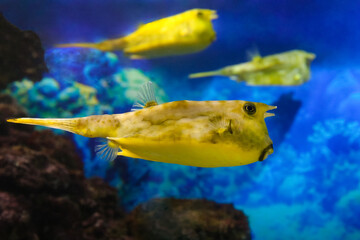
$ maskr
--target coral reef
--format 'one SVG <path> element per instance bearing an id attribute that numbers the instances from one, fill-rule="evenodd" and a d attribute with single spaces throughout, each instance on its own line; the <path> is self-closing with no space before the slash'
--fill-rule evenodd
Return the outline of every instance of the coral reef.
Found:
<path id="1" fill-rule="evenodd" d="M 48 71 L 44 59 L 44 52 L 39 37 L 33 31 L 22 31 L 7 21 L 1 13 L 0 15 L 0 30 L 1 34 L 0 43 L 0 54 L 1 58 L 0 63 L 0 89 L 4 88 L 9 83 L 26 77 L 34 81 L 38 81 L 42 78 L 43 72 Z"/>
<path id="2" fill-rule="evenodd" d="M 15 97 L 21 106 L 27 109 L 28 113 L 32 116 L 41 117 L 58 117 L 56 118 L 77 117 L 98 114 L 100 111 L 98 104 L 98 100 L 96 96 L 97 92 L 95 88 L 74 82 L 70 82 L 65 84 L 61 84 L 53 78 L 47 77 L 36 83 L 24 78 L 22 81 L 17 81 L 10 84 L 5 91 L 7 93 Z"/>
<path id="3" fill-rule="evenodd" d="M 156 94 L 159 101 L 166 101 L 166 95 L 163 90 L 158 86 L 162 83 L 160 79 L 155 79 L 150 77 L 142 71 L 134 68 L 123 68 L 117 56 L 113 53 L 106 53 L 92 49 L 51 49 L 46 52 L 46 61 L 50 71 L 51 76 L 61 84 L 72 82 L 76 81 L 95 88 L 98 90 L 97 94 L 101 107 L 101 112 L 106 113 L 117 113 L 123 111 L 128 111 L 136 99 L 138 91 L 142 85 L 148 81 L 153 81 L 156 85 Z"/>

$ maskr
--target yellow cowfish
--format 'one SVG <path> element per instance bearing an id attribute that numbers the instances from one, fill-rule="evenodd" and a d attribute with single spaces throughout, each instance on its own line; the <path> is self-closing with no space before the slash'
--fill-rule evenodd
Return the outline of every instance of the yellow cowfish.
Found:
<path id="1" fill-rule="evenodd" d="M 301 50 L 295 50 L 267 56 L 266 57 L 256 56 L 249 62 L 228 66 L 215 71 L 197 73 L 189 75 L 189 78 L 195 78 L 213 76 L 227 76 L 236 81 L 245 81 L 247 85 L 255 85 L 260 86 L 273 85 L 290 86 L 303 84 L 305 82 L 310 79 L 310 64 L 315 57 L 315 54 L 306 52 Z"/>
<path id="2" fill-rule="evenodd" d="M 60 44 L 56 47 L 71 47 L 94 48 L 103 51 L 111 51 L 122 50 L 124 54 L 133 59 L 153 58 L 176 55 L 180 55 L 198 52 L 209 46 L 216 39 L 216 34 L 210 21 L 217 18 L 216 11 L 205 9 L 192 9 L 179 14 L 158 20 L 142 25 L 134 32 L 122 38 L 106 40 L 98 43 L 80 43 Z"/>
<path id="3" fill-rule="evenodd" d="M 265 104 L 238 100 L 230 101 L 177 101 L 160 104 L 157 103 L 151 81 L 143 86 L 139 96 L 139 100 L 132 112 L 110 115 L 97 115 L 79 118 L 63 119 L 48 119 L 26 118 L 9 119 L 8 122 L 37 125 L 60 129 L 91 138 L 100 138 L 104 141 L 96 147 L 97 154 L 102 158 L 108 160 L 114 160 L 118 155 L 154 161 L 201 167 L 225 167 L 249 164 L 258 161 L 263 161 L 269 154 L 273 153 L 273 145 L 268 133 L 264 118 L 275 115 L 266 111 L 277 108 Z"/>

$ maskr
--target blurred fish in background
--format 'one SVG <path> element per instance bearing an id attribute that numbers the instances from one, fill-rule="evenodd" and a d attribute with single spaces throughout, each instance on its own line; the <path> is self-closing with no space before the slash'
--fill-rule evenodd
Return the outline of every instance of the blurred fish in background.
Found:
<path id="1" fill-rule="evenodd" d="M 179 14 L 142 25 L 134 32 L 122 38 L 106 40 L 98 43 L 81 43 L 59 44 L 55 46 L 62 48 L 74 47 L 87 48 L 94 48 L 103 51 L 113 51 L 122 50 L 124 54 L 132 59 L 154 58 L 167 56 L 188 54 L 198 52 L 209 46 L 216 38 L 216 34 L 213 28 L 211 21 L 217 17 L 216 11 L 205 9 L 192 9 Z"/>
<path id="2" fill-rule="evenodd" d="M 315 54 L 306 52 L 301 50 L 293 50 L 286 52 L 262 57 L 259 55 L 254 56 L 250 62 L 243 63 L 229 66 L 214 71 L 197 73 L 189 75 L 189 78 L 195 78 L 215 76 L 226 76 L 238 82 L 245 81 L 247 85 L 256 86 L 276 85 L 283 86 L 289 86 L 300 85 L 309 80 L 310 76 L 310 64 L 315 57 Z"/>

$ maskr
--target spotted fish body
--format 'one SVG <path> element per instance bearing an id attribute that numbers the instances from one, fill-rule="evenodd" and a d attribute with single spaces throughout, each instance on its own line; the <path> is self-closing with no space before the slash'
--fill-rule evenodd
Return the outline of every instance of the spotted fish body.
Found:
<path id="1" fill-rule="evenodd" d="M 315 57 L 315 55 L 301 50 L 293 50 L 287 52 L 271 55 L 264 57 L 257 56 L 253 57 L 251 61 L 244 63 L 228 66 L 215 71 L 198 73 L 189 75 L 190 78 L 206 77 L 213 76 L 226 76 L 237 81 L 245 81 L 247 85 L 265 86 L 270 85 L 289 86 L 300 85 L 310 79 L 310 63 Z"/>
<path id="2" fill-rule="evenodd" d="M 267 156 L 273 152 L 272 143 L 268 133 L 264 118 L 274 114 L 265 112 L 275 108 L 262 103 L 256 103 L 234 100 L 236 101 L 176 101 L 148 107 L 137 111 L 120 114 L 91 116 L 82 118 L 64 119 L 32 119 L 24 118 L 7 120 L 11 122 L 41 125 L 65 130 L 88 137 L 106 138 L 111 148 L 121 149 L 118 155 L 155 161 L 202 167 L 222 167 L 242 165 L 264 160 Z"/>
<path id="3" fill-rule="evenodd" d="M 124 54 L 133 59 L 149 58 L 153 58 L 176 55 L 181 55 L 201 51 L 211 44 L 216 39 L 216 34 L 213 28 L 211 20 L 217 18 L 216 12 L 208 9 L 192 9 L 179 14 L 158 20 L 142 25 L 134 32 L 122 38 L 112 39 L 97 43 L 80 43 L 60 44 L 56 47 L 78 47 L 93 48 L 105 51 L 111 51 L 122 50 Z"/>

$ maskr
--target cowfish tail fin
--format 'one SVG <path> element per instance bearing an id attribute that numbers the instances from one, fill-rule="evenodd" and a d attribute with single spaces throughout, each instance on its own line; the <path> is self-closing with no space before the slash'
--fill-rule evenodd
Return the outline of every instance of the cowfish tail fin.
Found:
<path id="1" fill-rule="evenodd" d="M 76 118 L 63 119 L 59 118 L 58 119 L 54 118 L 40 119 L 42 118 L 17 118 L 13 119 L 8 119 L 7 122 L 24 124 L 31 125 L 43 126 L 58 129 L 78 134 L 77 128 L 77 124 L 78 122 Z"/>
<path id="2" fill-rule="evenodd" d="M 110 51 L 121 50 L 125 48 L 127 44 L 126 40 L 123 38 L 118 38 L 120 39 L 107 40 L 97 43 L 75 43 L 63 44 L 59 44 L 55 45 L 55 47 L 64 48 L 90 48 L 97 49 L 101 51 Z"/>
<path id="3" fill-rule="evenodd" d="M 208 72 L 204 72 L 191 74 L 190 73 L 189 78 L 195 78 L 210 77 L 212 76 L 221 75 L 221 72 L 219 71 L 210 71 Z"/>
<path id="4" fill-rule="evenodd" d="M 119 146 L 116 142 L 109 139 L 98 139 L 97 142 L 97 144 L 95 148 L 95 151 L 98 158 L 108 161 L 111 161 L 115 160 L 118 154 L 119 150 Z"/>
<path id="5" fill-rule="evenodd" d="M 96 43 L 71 43 L 67 44 L 56 44 L 55 47 L 60 48 L 97 48 Z"/>
<path id="6" fill-rule="evenodd" d="M 158 105 L 155 94 L 154 85 L 151 81 L 148 81 L 148 82 L 142 85 L 138 93 L 137 98 L 137 99 L 132 107 L 131 111 L 136 111 L 145 108 Z"/>

